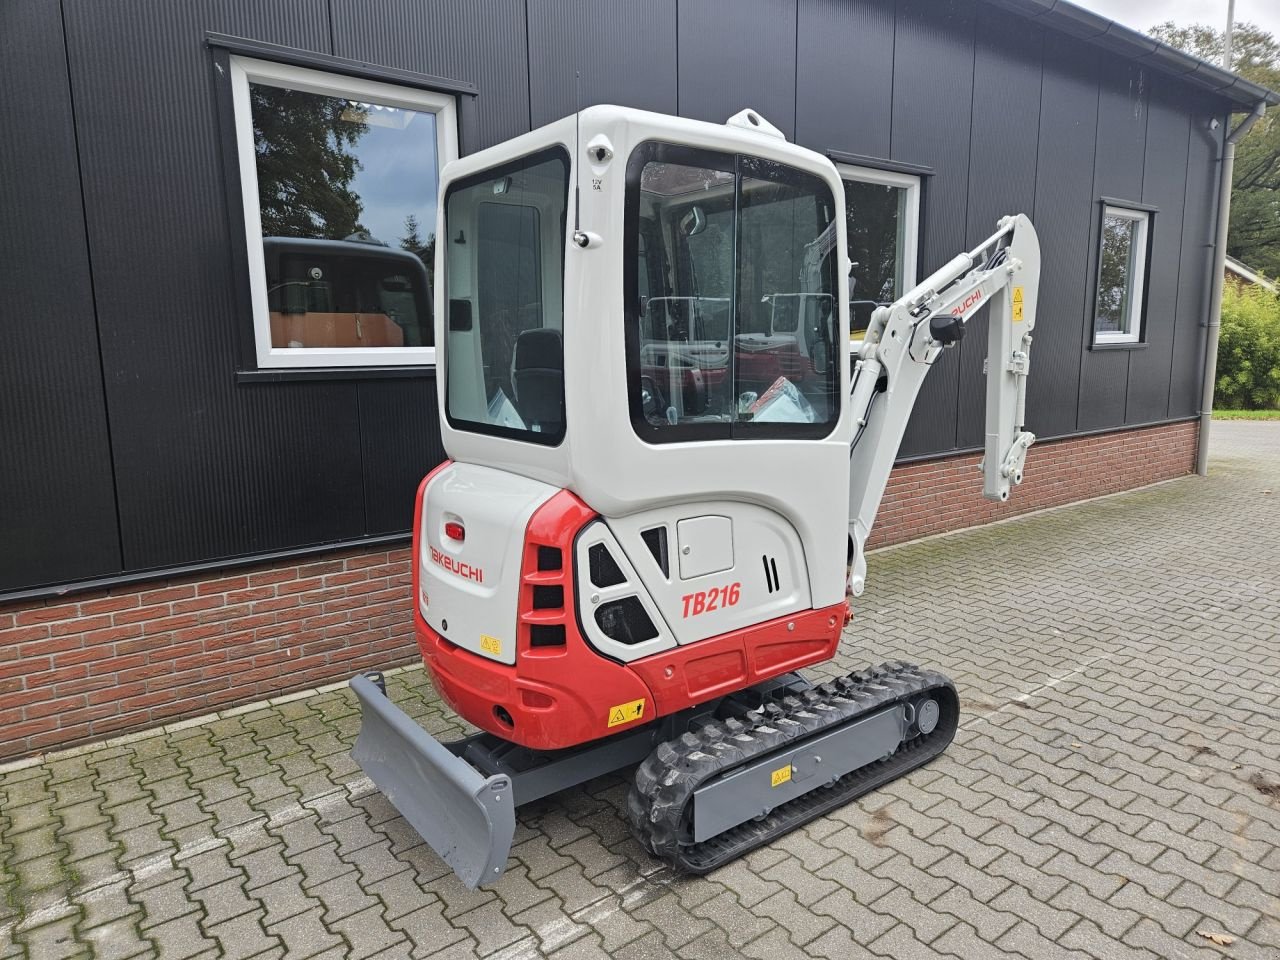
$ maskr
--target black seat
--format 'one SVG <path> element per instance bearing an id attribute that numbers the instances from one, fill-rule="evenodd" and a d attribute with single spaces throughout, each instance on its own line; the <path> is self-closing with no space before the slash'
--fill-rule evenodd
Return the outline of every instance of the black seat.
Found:
<path id="1" fill-rule="evenodd" d="M 549 434 L 561 434 L 564 426 L 563 366 L 563 346 L 560 331 L 548 328 L 538 328 L 523 331 L 516 340 L 512 373 L 516 409 L 528 427 Z"/>

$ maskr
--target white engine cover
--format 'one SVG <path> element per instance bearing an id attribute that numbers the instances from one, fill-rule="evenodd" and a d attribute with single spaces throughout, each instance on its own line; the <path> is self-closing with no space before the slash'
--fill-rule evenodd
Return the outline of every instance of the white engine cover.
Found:
<path id="1" fill-rule="evenodd" d="M 416 601 L 426 622 L 455 645 L 505 664 L 514 664 L 521 570 L 525 533 L 534 511 L 559 491 L 553 486 L 508 472 L 468 463 L 454 463 L 437 474 L 427 486 L 421 520 L 419 568 L 420 594 Z M 447 537 L 444 526 L 451 522 L 461 523 L 466 535 L 462 542 Z"/>
<path id="2" fill-rule="evenodd" d="M 756 505 L 738 502 L 712 501 L 665 507 L 619 518 L 610 518 L 606 521 L 677 643 L 687 644 L 811 608 L 810 582 L 802 545 L 796 530 L 783 516 Z M 666 530 L 667 572 L 663 571 L 641 534 L 658 526 Z"/>

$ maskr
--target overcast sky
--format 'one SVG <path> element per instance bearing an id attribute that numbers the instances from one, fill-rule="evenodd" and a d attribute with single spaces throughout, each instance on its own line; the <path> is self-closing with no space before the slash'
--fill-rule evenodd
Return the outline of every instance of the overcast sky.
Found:
<path id="1" fill-rule="evenodd" d="M 1171 19 L 1180 24 L 1207 23 L 1221 30 L 1225 25 L 1228 0 L 1073 0 L 1078 4 L 1132 28 L 1145 32 L 1155 24 Z M 1280 37 L 1280 0 L 1236 0 L 1235 22 L 1251 22 Z"/>

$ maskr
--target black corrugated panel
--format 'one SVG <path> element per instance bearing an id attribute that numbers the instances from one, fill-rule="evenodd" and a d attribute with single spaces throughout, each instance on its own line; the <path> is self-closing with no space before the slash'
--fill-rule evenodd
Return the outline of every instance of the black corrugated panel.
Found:
<path id="1" fill-rule="evenodd" d="M 1172 350 L 1169 407 L 1169 418 L 1196 415 L 1200 410 L 1204 340 L 1211 280 L 1215 266 L 1213 245 L 1217 206 L 1218 170 L 1217 160 L 1227 128 L 1220 102 L 1207 96 L 1185 98 L 1183 105 L 1190 118 L 1185 199 L 1174 338 Z M 1216 114 L 1220 122 L 1217 131 L 1211 131 L 1207 120 Z"/>
<path id="2" fill-rule="evenodd" d="M 898 8 L 894 65 L 892 159 L 934 167 L 936 173 L 927 183 L 922 212 L 921 277 L 927 276 L 965 247 L 974 61 L 975 7 L 967 0 L 940 0 L 928 3 L 903 3 Z M 946 350 L 927 377 L 902 445 L 902 456 L 955 449 L 958 353 Z"/>
<path id="3" fill-rule="evenodd" d="M 238 323 L 210 57 L 202 40 L 206 29 L 322 51 L 328 50 L 328 23 L 324 0 L 242 3 L 68 3 L 67 24 L 88 223 L 113 441 L 125 569 L 136 569 L 225 557 L 363 535 L 363 517 L 355 386 L 342 383 L 236 384 L 233 373 Z"/>
<path id="4" fill-rule="evenodd" d="M 1140 423 L 1165 418 L 1168 413 L 1171 359 L 1174 342 L 1182 240 L 1183 206 L 1187 175 L 1187 154 L 1191 120 L 1181 101 L 1184 95 L 1169 79 L 1156 74 L 1149 104 L 1142 202 L 1158 207 L 1150 222 L 1150 262 L 1147 284 L 1144 339 L 1147 348 L 1130 353 L 1125 423 Z"/>
<path id="5" fill-rule="evenodd" d="M 577 101 L 575 72 L 581 72 L 581 105 L 611 103 L 671 114 L 676 112 L 676 0 L 648 0 L 642 3 L 584 4 L 576 0 L 528 0 L 530 95 L 533 127 L 537 127 L 574 113 Z"/>
<path id="6" fill-rule="evenodd" d="M 0 57 L 0 89 L 4 90 L 0 144 L 0 299 L 4 316 L 0 369 L 0 591 L 33 584 L 99 576 L 118 571 L 121 563 L 111 465 L 60 10 L 55 0 L 0 5 L 0 33 L 5 51 Z"/>
<path id="7" fill-rule="evenodd" d="M 478 88 L 476 107 L 478 129 L 462 128 L 462 152 L 467 153 L 499 142 L 530 130 L 528 54 L 524 0 L 452 0 L 448 2 L 424 2 L 420 0 L 332 0 L 334 54 L 377 64 L 470 82 Z"/>
<path id="8" fill-rule="evenodd" d="M 1042 272 L 1027 401 L 1027 427 L 1039 436 L 1060 436 L 1076 430 L 1080 361 L 1090 319 L 1091 295 L 1086 296 L 1095 203 L 1093 176 L 1098 96 L 1098 51 L 1076 40 L 1057 38 L 1045 45 L 1037 167 L 1035 221 L 1041 246 Z"/>
<path id="9" fill-rule="evenodd" d="M 790 139 L 795 135 L 796 56 L 796 0 L 735 0 L 729 5 L 720 0 L 681 0 L 678 8 L 679 52 L 679 115 L 719 123 L 747 107 L 753 108 Z"/>
<path id="10" fill-rule="evenodd" d="M 1147 125 L 1150 76 L 1149 70 L 1119 59 L 1105 57 L 1101 60 L 1098 127 L 1094 172 L 1095 199 L 1105 197 L 1141 203 Z M 1124 425 L 1129 356 L 1133 351 L 1126 349 L 1085 349 L 1082 357 L 1078 429 L 1089 430 Z M 1086 304 L 1091 324 L 1095 290 L 1102 205 L 1095 202 L 1093 211 Z"/>
<path id="11" fill-rule="evenodd" d="M 400 532 L 411 529 L 416 488 L 424 476 L 446 457 L 441 443 L 435 379 L 425 378 L 409 380 L 371 380 L 359 384 L 359 407 L 367 534 L 372 535 Z"/>
<path id="12" fill-rule="evenodd" d="M 1024 212 L 1034 221 L 1042 77 L 1042 31 L 1034 24 L 985 6 L 978 10 L 976 59 L 975 63 L 966 247 L 972 247 L 994 232 L 1000 216 Z M 964 339 L 958 346 L 959 362 L 957 447 L 965 448 L 984 444 L 986 384 L 982 369 L 987 352 L 989 310 L 983 310 L 980 317 L 970 323 Z"/>
<path id="13" fill-rule="evenodd" d="M 890 135 L 892 109 L 895 9 L 893 0 L 799 0 L 797 56 L 796 141 L 822 152 L 833 150 L 870 157 L 889 158 L 891 148 Z"/>

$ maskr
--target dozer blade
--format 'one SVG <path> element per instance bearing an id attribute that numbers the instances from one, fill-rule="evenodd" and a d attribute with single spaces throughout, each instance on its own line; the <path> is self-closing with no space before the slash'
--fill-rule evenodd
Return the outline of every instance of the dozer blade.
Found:
<path id="1" fill-rule="evenodd" d="M 362 727 L 353 751 L 354 759 L 405 819 L 456 873 L 468 889 L 497 879 L 505 868 L 515 827 L 515 800 L 510 779 L 502 774 L 485 777 L 424 730 L 364 676 L 354 676 L 349 683 L 362 704 Z"/>

